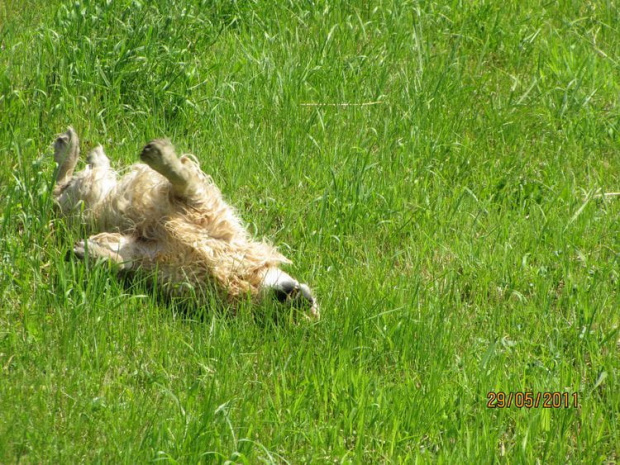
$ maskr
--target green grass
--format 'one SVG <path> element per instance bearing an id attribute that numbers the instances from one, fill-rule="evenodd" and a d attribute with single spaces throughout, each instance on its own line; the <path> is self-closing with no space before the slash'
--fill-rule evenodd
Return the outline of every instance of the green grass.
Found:
<path id="1" fill-rule="evenodd" d="M 152 462 L 317 463 L 616 463 L 619 459 L 620 200 L 595 198 L 594 193 L 620 190 L 620 11 L 613 1 L 489 2 L 384 1 L 230 2 L 214 0 L 94 1 L 4 0 L 0 10 L 0 463 Z M 51 190 L 54 168 L 49 143 L 71 123 L 87 148 L 101 142 L 117 167 L 133 162 L 151 137 L 169 136 L 181 150 L 194 153 L 257 235 L 269 237 L 296 263 L 289 271 L 314 287 L 322 305 L 322 320 L 315 324 L 294 324 L 272 315 L 278 310 L 268 304 L 232 318 L 211 307 L 185 313 L 157 298 L 146 279 L 123 283 L 107 268 L 65 257 L 85 232 L 54 217 Z M 579 395 L 579 408 L 487 409 L 488 391 L 562 391 Z M 363 106 L 303 105 L 377 103 Z"/>

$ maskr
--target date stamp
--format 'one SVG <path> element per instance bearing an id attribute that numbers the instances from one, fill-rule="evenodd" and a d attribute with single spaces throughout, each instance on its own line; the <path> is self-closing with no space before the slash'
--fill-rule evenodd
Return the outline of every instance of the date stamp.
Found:
<path id="1" fill-rule="evenodd" d="M 576 392 L 572 393 L 556 391 L 544 392 L 520 391 L 512 392 L 492 391 L 487 393 L 487 408 L 510 408 L 512 407 L 529 409 L 534 408 L 560 409 L 561 408 L 579 408 L 579 393 Z"/>

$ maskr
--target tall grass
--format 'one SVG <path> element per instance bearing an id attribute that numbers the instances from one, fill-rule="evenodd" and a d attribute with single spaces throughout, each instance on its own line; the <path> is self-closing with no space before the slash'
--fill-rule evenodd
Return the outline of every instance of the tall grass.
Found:
<path id="1" fill-rule="evenodd" d="M 620 12 L 614 2 L 472 2 L 398 1 L 236 2 L 193 0 L 43 2 L 6 0 L 0 6 L 0 351 L 0 462 L 143 462 L 326 463 L 428 462 L 457 463 L 615 463 L 618 459 L 620 397 L 618 393 L 620 203 L 595 194 L 620 189 L 619 125 Z M 136 161 L 140 147 L 152 137 L 169 136 L 181 150 L 195 153 L 257 236 L 267 236 L 296 262 L 290 272 L 313 285 L 322 305 L 322 320 L 315 324 L 293 324 L 269 303 L 231 317 L 216 308 L 180 309 L 157 298 L 147 278 L 122 282 L 109 268 L 75 260 L 68 251 L 86 232 L 54 218 L 50 141 L 70 123 L 81 133 L 85 150 L 101 142 L 117 167 Z M 487 408 L 488 392 L 577 392 L 579 408 Z"/>

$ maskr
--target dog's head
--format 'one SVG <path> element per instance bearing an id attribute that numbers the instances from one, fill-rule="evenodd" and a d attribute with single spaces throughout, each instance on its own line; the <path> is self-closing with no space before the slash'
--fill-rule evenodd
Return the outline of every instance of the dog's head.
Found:
<path id="1" fill-rule="evenodd" d="M 302 284 L 283 271 L 276 268 L 270 268 L 266 273 L 263 282 L 263 288 L 265 292 L 274 296 L 280 303 L 302 310 L 309 319 L 318 319 L 320 315 L 319 305 L 308 285 Z"/>

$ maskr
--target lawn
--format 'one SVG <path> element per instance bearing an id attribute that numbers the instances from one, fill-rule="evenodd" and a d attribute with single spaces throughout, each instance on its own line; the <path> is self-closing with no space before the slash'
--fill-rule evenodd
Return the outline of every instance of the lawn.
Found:
<path id="1" fill-rule="evenodd" d="M 620 9 L 614 1 L 285 1 L 279 2 L 204 0 L 2 0 L 0 14 L 0 463 L 448 463 L 617 463 L 620 459 L 620 198 L 603 194 L 620 190 Z M 194 153 L 257 237 L 267 237 L 295 262 L 286 270 L 312 286 L 321 302 L 322 320 L 298 323 L 277 305 L 243 306 L 235 317 L 217 306 L 183 309 L 153 293 L 149 276 L 123 281 L 107 265 L 78 261 L 69 251 L 88 231 L 55 217 L 51 192 L 54 175 L 51 142 L 70 124 L 81 134 L 83 153 L 101 142 L 117 168 L 136 161 L 143 145 L 154 137 L 169 136 L 181 151 Z"/>

